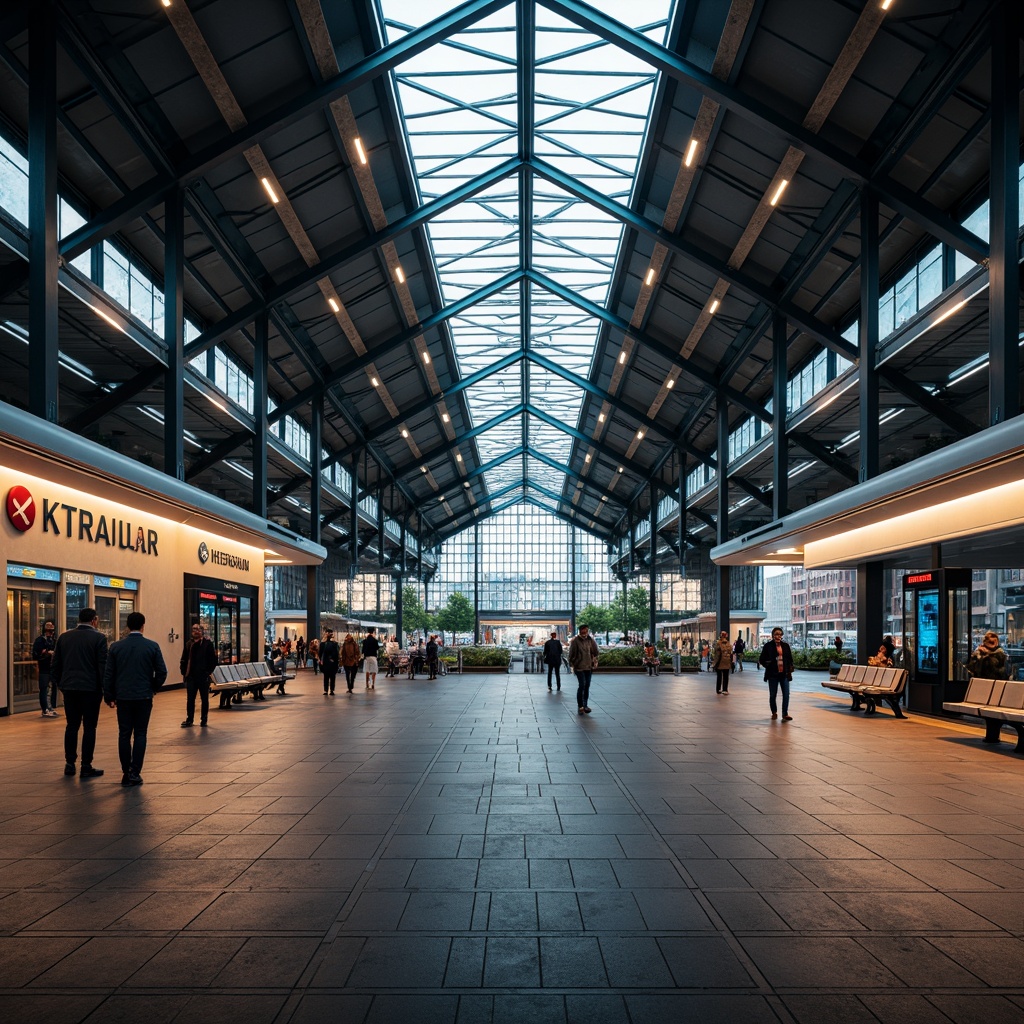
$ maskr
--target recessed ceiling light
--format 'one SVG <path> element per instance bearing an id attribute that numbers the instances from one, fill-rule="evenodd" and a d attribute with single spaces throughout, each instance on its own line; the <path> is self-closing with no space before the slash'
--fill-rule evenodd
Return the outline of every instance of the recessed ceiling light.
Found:
<path id="1" fill-rule="evenodd" d="M 261 182 L 273 204 L 279 204 L 279 199 L 276 193 L 267 177 L 262 177 Z"/>
<path id="2" fill-rule="evenodd" d="M 373 376 L 371 378 L 372 387 L 373 385 L 375 388 L 380 386 L 380 383 L 377 377 Z"/>
<path id="3" fill-rule="evenodd" d="M 645 286 L 650 286 L 655 278 L 655 271 L 652 266 L 648 271 L 645 280 Z"/>
<path id="4" fill-rule="evenodd" d="M 465 489 L 470 487 L 470 485 L 469 481 L 464 481 L 463 485 Z"/>
<path id="5" fill-rule="evenodd" d="M 361 164 L 366 165 L 367 163 L 367 158 L 360 138 L 356 137 L 353 141 Z"/>
<path id="6" fill-rule="evenodd" d="M 624 349 L 620 354 L 618 361 L 620 365 L 625 363 L 627 357 L 627 353 Z"/>
<path id="7" fill-rule="evenodd" d="M 404 439 L 409 437 L 409 433 L 407 429 L 403 428 L 401 431 L 401 435 Z"/>
<path id="8" fill-rule="evenodd" d="M 421 466 L 421 472 L 425 474 L 426 472 L 427 474 L 427 467 L 423 466 Z"/>
<path id="9" fill-rule="evenodd" d="M 782 194 L 789 183 L 787 179 L 782 179 L 777 188 L 775 193 L 770 201 L 770 205 L 774 207 L 778 202 Z"/>
<path id="10" fill-rule="evenodd" d="M 712 302 L 709 308 L 709 314 L 714 315 L 718 309 L 720 305 L 720 301 L 716 297 Z"/>
<path id="11" fill-rule="evenodd" d="M 637 439 L 642 439 L 644 435 L 643 429 L 639 429 L 637 432 Z"/>
<path id="12" fill-rule="evenodd" d="M 446 413 L 442 413 L 442 420 L 445 424 L 446 423 L 450 422 L 450 418 L 448 414 L 445 412 Z"/>
<path id="13" fill-rule="evenodd" d="M 423 350 L 422 355 L 423 360 L 425 364 L 430 364 L 430 356 L 428 351 Z"/>
<path id="14" fill-rule="evenodd" d="M 328 298 L 328 304 L 334 313 L 338 313 L 340 311 L 340 307 L 338 301 L 333 297 Z"/>
<path id="15" fill-rule="evenodd" d="M 618 468 L 618 473 L 621 474 L 624 472 L 624 467 L 620 466 Z"/>
<path id="16" fill-rule="evenodd" d="M 599 413 L 598 420 L 600 422 L 605 422 L 605 415 L 602 411 L 602 413 Z"/>
<path id="17" fill-rule="evenodd" d="M 401 266 L 396 266 L 394 271 L 397 281 L 401 284 L 405 283 L 405 277 L 404 272 Z"/>
<path id="18" fill-rule="evenodd" d="M 589 463 L 591 460 L 591 455 L 588 451 L 585 456 L 585 463 Z"/>
<path id="19" fill-rule="evenodd" d="M 463 460 L 463 458 L 460 453 L 456 453 L 456 461 L 461 463 Z"/>
<path id="20" fill-rule="evenodd" d="M 666 383 L 666 388 L 670 391 L 674 386 L 676 382 L 674 378 L 669 378 Z"/>
<path id="21" fill-rule="evenodd" d="M 691 166 L 697 149 L 698 141 L 695 139 L 691 137 L 684 160 L 684 164 L 687 168 Z"/>

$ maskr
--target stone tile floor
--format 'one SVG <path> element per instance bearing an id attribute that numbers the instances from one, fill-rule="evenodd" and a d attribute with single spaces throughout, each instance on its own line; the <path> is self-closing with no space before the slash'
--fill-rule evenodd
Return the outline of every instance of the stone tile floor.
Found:
<path id="1" fill-rule="evenodd" d="M 14 1024 L 117 1021 L 270 1024 L 327 1022 L 637 1024 L 660 1022 L 1022 1022 L 1024 1013 L 1024 765 L 1009 743 L 983 747 L 979 730 L 966 724 L 854 714 L 810 672 L 796 681 L 791 723 L 768 720 L 766 686 L 748 669 L 719 697 L 710 675 L 597 675 L 588 717 L 577 716 L 572 681 L 552 695 L 540 676 L 468 675 L 429 682 L 381 679 L 375 691 L 323 698 L 317 678 L 301 672 L 290 695 L 211 714 L 210 729 L 179 729 L 184 695 L 176 690 L 157 697 L 143 788 L 120 788 L 113 713 L 104 708 L 96 763 L 108 773 L 96 781 L 63 777 L 62 722 L 27 714 L 0 720 L 4 770 L 0 798 L 0 1016 Z"/>

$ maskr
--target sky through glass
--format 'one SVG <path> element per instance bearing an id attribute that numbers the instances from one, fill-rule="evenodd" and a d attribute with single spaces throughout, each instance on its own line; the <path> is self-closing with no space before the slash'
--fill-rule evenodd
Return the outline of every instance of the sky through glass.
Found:
<path id="1" fill-rule="evenodd" d="M 564 489 L 573 440 L 569 431 L 578 428 L 584 393 L 579 386 L 543 366 L 544 359 L 583 379 L 590 375 L 600 323 L 557 294 L 546 281 L 603 306 L 622 235 L 620 224 L 542 177 L 531 175 L 530 201 L 521 196 L 521 176 L 515 173 L 429 222 L 428 231 L 445 306 L 465 298 L 526 267 L 535 273 L 481 299 L 449 322 L 461 377 L 484 371 L 513 353 L 522 358 L 472 384 L 466 395 L 480 460 L 488 493 L 502 504 L 516 496 L 533 498 L 554 510 Z M 534 158 L 624 204 L 629 201 L 657 78 L 649 66 L 539 5 L 535 9 L 532 125 L 521 125 L 516 4 L 512 4 L 399 66 L 394 76 L 422 201 L 441 196 L 532 148 Z M 663 43 L 672 0 L 597 0 L 592 6 Z M 451 0 L 379 0 L 389 43 L 457 7 Z"/>

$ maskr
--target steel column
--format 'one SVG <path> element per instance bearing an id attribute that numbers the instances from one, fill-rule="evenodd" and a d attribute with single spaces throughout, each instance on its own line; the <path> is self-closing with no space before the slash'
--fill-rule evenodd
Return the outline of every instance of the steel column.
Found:
<path id="1" fill-rule="evenodd" d="M 717 544 L 723 544 L 729 539 L 729 493 L 728 476 L 729 454 L 729 422 L 728 417 L 729 407 L 725 397 L 719 393 L 717 400 L 717 460 L 718 464 L 717 481 L 717 509 L 716 520 Z M 731 635 L 730 606 L 730 572 L 728 566 L 716 564 L 715 569 L 717 596 L 716 618 L 718 622 L 717 629 Z"/>
<path id="2" fill-rule="evenodd" d="M 884 633 L 884 571 L 881 561 L 857 564 L 856 575 L 857 617 L 857 638 L 858 662 L 865 664 L 868 656 L 876 651 Z M 806 597 L 809 600 L 809 582 Z"/>
<path id="3" fill-rule="evenodd" d="M 173 189 L 165 199 L 164 332 L 167 351 L 167 364 L 164 376 L 164 473 L 179 480 L 184 480 L 184 238 L 184 196 L 181 189 Z"/>
<path id="4" fill-rule="evenodd" d="M 268 467 L 267 462 L 268 444 L 267 437 L 269 429 L 268 418 L 269 334 L 268 317 L 264 314 L 255 319 L 253 371 L 254 385 L 254 433 L 252 441 L 252 489 L 254 513 L 264 519 L 267 515 Z"/>
<path id="5" fill-rule="evenodd" d="M 860 214 L 861 242 L 859 343 L 859 407 L 860 449 L 858 479 L 862 482 L 875 477 L 879 471 L 879 377 L 876 362 L 879 339 L 879 258 L 878 197 L 871 189 L 864 189 L 861 194 Z"/>
<path id="6" fill-rule="evenodd" d="M 773 462 L 773 482 L 772 505 L 773 519 L 778 520 L 788 513 L 788 452 L 789 444 L 787 431 L 788 413 L 788 389 L 787 324 L 783 315 L 776 312 L 773 318 L 773 436 L 772 440 Z"/>
<path id="7" fill-rule="evenodd" d="M 658 493 L 653 481 L 650 486 L 650 525 L 649 548 L 649 605 L 648 636 L 652 644 L 654 643 L 656 628 L 657 550 Z"/>
<path id="8" fill-rule="evenodd" d="M 1020 150 L 1019 81 L 1020 0 L 1004 0 L 996 5 L 991 20 L 992 41 L 991 60 L 992 113 L 991 128 L 989 305 L 990 319 L 989 354 L 989 423 L 994 425 L 1020 413 L 1019 301 L 1018 234 L 1019 230 L 1018 181 Z"/>
<path id="9" fill-rule="evenodd" d="M 29 15 L 29 122 L 28 143 L 29 177 L 29 299 L 28 407 L 32 414 L 53 423 L 58 423 L 59 387 L 57 185 L 56 13 L 52 0 L 36 0 Z"/>

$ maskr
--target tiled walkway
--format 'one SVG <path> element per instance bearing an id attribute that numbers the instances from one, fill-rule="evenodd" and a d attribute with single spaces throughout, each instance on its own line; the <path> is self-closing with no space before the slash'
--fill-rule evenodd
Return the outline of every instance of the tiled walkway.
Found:
<path id="1" fill-rule="evenodd" d="M 0 1019 L 15 1022 L 243 1022 L 249 1024 L 476 1022 L 852 1022 L 1022 1022 L 1024 1014 L 1024 758 L 981 744 L 979 731 L 881 712 L 867 719 L 808 677 L 793 700 L 793 722 L 769 721 L 765 685 L 749 669 L 719 698 L 709 675 L 596 676 L 591 716 L 577 717 L 573 689 L 550 695 L 541 676 L 469 675 L 430 682 L 381 679 L 375 691 L 325 698 L 309 672 L 290 685 L 295 694 L 211 715 L 211 729 L 179 729 L 185 696 L 175 691 L 158 696 L 143 788 L 120 788 L 113 713 L 103 709 L 96 780 L 63 777 L 62 722 L 26 715 L 0 720 Z"/>

